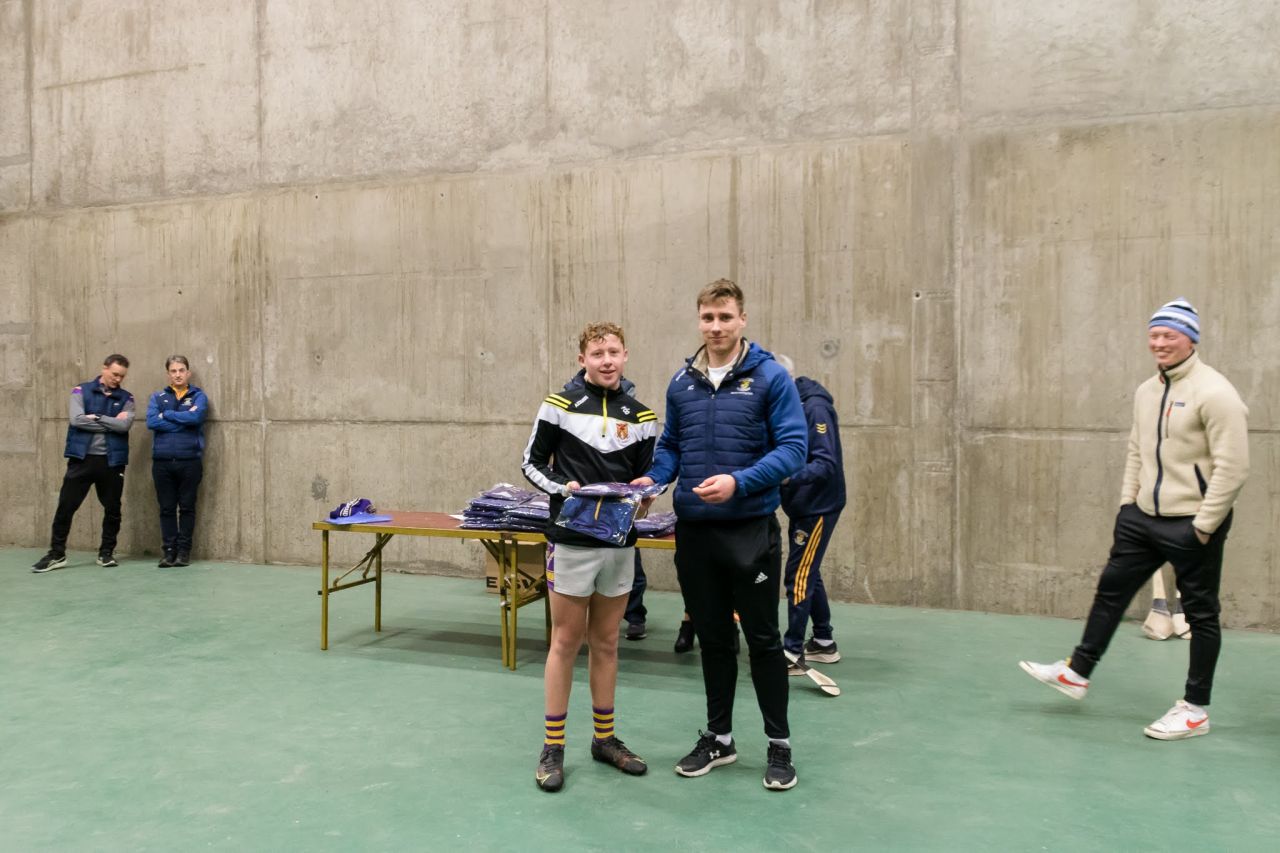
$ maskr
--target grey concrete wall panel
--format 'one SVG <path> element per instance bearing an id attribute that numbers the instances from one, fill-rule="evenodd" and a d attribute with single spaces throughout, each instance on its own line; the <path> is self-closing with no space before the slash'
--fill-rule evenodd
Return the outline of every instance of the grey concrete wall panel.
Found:
<path id="1" fill-rule="evenodd" d="M 1204 357 L 1235 381 L 1251 407 L 1253 428 L 1275 429 L 1277 402 L 1261 389 L 1276 386 L 1278 352 L 1271 330 L 1280 311 L 1280 260 L 1272 250 L 1280 233 L 1280 115 L 1227 114 L 1140 121 L 1103 127 L 1011 131 L 980 136 L 972 143 L 965 267 L 967 283 L 962 340 L 964 370 L 962 378 L 970 426 L 1127 429 L 1130 413 L 1124 401 L 1152 369 L 1145 347 L 1145 321 L 1155 307 L 1179 294 L 1189 297 L 1202 313 Z M 1092 374 L 1088 383 L 1077 382 L 1082 370 Z"/>
<path id="2" fill-rule="evenodd" d="M 977 124 L 1008 124 L 1045 119 L 1099 117 L 1280 103 L 1280 54 L 1275 49 L 1276 33 L 1280 31 L 1280 6 L 1246 0 L 1165 0 L 1159 3 L 1082 0 L 1070 3 L 1034 2 L 1030 4 L 1016 0 L 963 0 L 959 3 L 961 72 L 964 113 Z"/>
<path id="3" fill-rule="evenodd" d="M 35 3 L 32 121 L 34 203 L 39 206 L 77 205 L 246 189 L 254 183 L 259 155 L 259 75 L 255 33 L 255 4 L 225 0 L 178 0 L 161 3 L 148 0 L 45 0 Z"/>
<path id="4" fill-rule="evenodd" d="M 23 0 L 0 0 L 0 212 L 25 209 L 30 200 L 31 166 L 29 78 L 28 70 L 29 44 L 27 5 Z"/>

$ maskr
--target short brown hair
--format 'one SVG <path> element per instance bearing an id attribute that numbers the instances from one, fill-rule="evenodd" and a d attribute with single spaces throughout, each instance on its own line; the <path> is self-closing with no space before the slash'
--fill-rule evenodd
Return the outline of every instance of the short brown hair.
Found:
<path id="1" fill-rule="evenodd" d="M 625 336 L 622 328 L 616 324 L 609 322 L 597 322 L 588 324 L 583 330 L 579 339 L 580 354 L 584 354 L 590 342 L 603 339 L 610 335 L 616 336 L 625 348 Z"/>
<path id="2" fill-rule="evenodd" d="M 116 364 L 128 369 L 130 365 L 128 358 L 121 354 L 115 353 L 109 355 L 104 359 L 103 364 L 104 367 L 109 367 Z"/>
<path id="3" fill-rule="evenodd" d="M 740 313 L 745 310 L 745 299 L 742 291 L 736 283 L 725 278 L 721 278 L 705 286 L 699 293 L 697 299 L 697 307 L 707 304 L 713 304 L 724 299 L 736 299 Z"/>

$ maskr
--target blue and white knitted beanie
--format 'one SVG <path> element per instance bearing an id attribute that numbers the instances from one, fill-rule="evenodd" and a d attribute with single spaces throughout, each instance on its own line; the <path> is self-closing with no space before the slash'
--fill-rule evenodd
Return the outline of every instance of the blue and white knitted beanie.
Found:
<path id="1" fill-rule="evenodd" d="M 1185 298 L 1180 297 L 1163 305 L 1152 315 L 1148 328 L 1152 328 L 1157 326 L 1171 328 L 1188 336 L 1193 343 L 1198 343 L 1200 338 L 1200 329 L 1197 310 Z"/>

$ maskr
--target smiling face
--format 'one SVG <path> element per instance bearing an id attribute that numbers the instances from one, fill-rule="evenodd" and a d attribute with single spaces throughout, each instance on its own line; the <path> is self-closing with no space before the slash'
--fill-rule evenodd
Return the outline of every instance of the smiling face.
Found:
<path id="1" fill-rule="evenodd" d="M 1163 326 L 1150 327 L 1148 334 L 1148 344 L 1158 367 L 1162 369 L 1167 369 L 1183 362 L 1194 352 L 1194 344 L 1186 334 L 1171 328 Z"/>
<path id="2" fill-rule="evenodd" d="M 613 390 L 619 387 L 627 357 L 627 351 L 621 339 L 614 334 L 607 335 L 587 341 L 585 348 L 578 357 L 579 364 L 584 368 L 587 381 L 597 386 Z"/>
<path id="3" fill-rule="evenodd" d="M 737 356 L 747 320 L 746 316 L 737 300 L 732 298 L 723 298 L 716 301 L 698 304 L 699 330 L 707 349 L 709 364 L 714 367 L 721 367 L 729 363 Z"/>

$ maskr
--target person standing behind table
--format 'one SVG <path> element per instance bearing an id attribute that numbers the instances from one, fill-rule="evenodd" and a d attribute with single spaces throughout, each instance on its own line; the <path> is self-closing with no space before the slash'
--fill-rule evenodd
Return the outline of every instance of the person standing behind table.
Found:
<path id="1" fill-rule="evenodd" d="M 189 566 L 196 516 L 197 491 L 203 475 L 203 454 L 205 445 L 203 426 L 208 414 L 208 400 L 202 389 L 189 384 L 190 372 L 188 359 L 181 355 L 171 355 L 165 363 L 170 382 L 169 386 L 150 395 L 147 412 L 147 427 L 153 431 L 152 474 L 158 500 L 162 541 L 162 557 L 158 564 L 161 568 Z"/>
<path id="2" fill-rule="evenodd" d="M 791 662 L 788 669 L 789 675 L 803 675 L 805 662 L 836 663 L 841 659 L 833 634 L 830 607 L 820 571 L 822 560 L 846 501 L 846 486 L 838 421 L 831 394 L 816 380 L 801 375 L 795 381 L 804 411 L 808 433 L 808 453 L 805 467 L 797 474 L 784 481 L 781 488 L 781 505 L 789 520 L 788 533 L 789 549 L 784 582 L 788 599 L 788 627 L 782 640 Z M 775 358 L 795 377 L 793 360 L 783 354 Z M 806 627 L 812 616 L 813 637 L 805 644 Z"/>
<path id="3" fill-rule="evenodd" d="M 50 549 L 32 568 L 32 573 L 43 573 L 66 566 L 66 543 L 74 516 L 92 486 L 104 511 L 97 565 L 105 567 L 118 566 L 114 553 L 121 524 L 121 501 L 129 451 L 128 432 L 134 420 L 135 398 L 120 385 L 128 373 L 129 359 L 118 353 L 106 357 L 99 377 L 75 386 L 70 393 L 69 418 L 64 455 L 68 461 L 52 525 Z"/>

